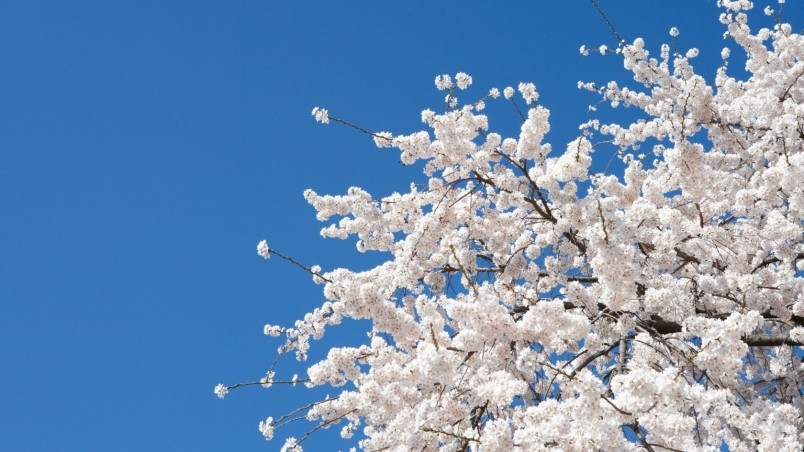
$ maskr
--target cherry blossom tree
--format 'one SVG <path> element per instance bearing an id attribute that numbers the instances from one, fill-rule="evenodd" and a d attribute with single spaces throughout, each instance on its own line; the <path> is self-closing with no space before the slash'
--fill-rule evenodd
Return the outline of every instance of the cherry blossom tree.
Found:
<path id="1" fill-rule="evenodd" d="M 425 184 L 411 184 L 409 191 L 378 198 L 355 186 L 339 197 L 305 192 L 320 221 L 331 221 L 321 235 L 343 239 L 356 236 L 358 250 L 386 252 L 390 259 L 368 271 L 308 267 L 261 242 L 258 254 L 286 259 L 307 271 L 322 288 L 326 301 L 292 326 L 265 326 L 265 334 L 286 338 L 279 351 L 305 361 L 312 343 L 345 319 L 368 319 L 372 325 L 368 341 L 359 347 L 330 348 L 327 358 L 310 366 L 305 377 L 281 378 L 274 366 L 260 382 L 215 387 L 219 396 L 240 385 L 293 383 L 336 388 L 336 395 L 298 409 L 317 429 L 338 425 L 345 439 L 360 431 L 359 447 L 369 450 L 701 450 L 801 450 L 804 443 L 804 366 L 801 347 L 804 343 L 804 228 L 804 37 L 783 22 L 752 32 L 747 23 L 748 1 L 721 0 L 721 21 L 730 39 L 747 55 L 743 81 L 727 72 L 728 48 L 712 83 L 696 73 L 692 63 L 698 51 L 676 52 L 664 44 L 657 58 L 649 54 L 642 39 L 620 41 L 616 49 L 592 49 L 620 58 L 640 89 L 621 87 L 617 82 L 578 84 L 611 104 L 638 110 L 644 118 L 630 124 L 584 123 L 577 138 L 557 150 L 543 140 L 550 129 L 549 114 L 533 84 L 490 90 L 483 99 L 463 105 L 456 96 L 473 83 L 469 74 L 436 77 L 435 85 L 447 95 L 445 112 L 422 111 L 425 130 L 407 135 L 366 131 L 317 107 L 313 111 L 316 121 L 351 126 L 371 136 L 378 146 L 399 149 L 402 163 L 424 168 Z M 508 138 L 496 133 L 483 107 L 494 100 L 512 102 L 522 119 L 520 135 Z M 603 146 L 616 150 L 622 171 L 591 172 L 592 154 Z M 288 418 L 267 418 L 259 427 L 268 440 Z M 299 450 L 305 437 L 286 439 L 285 450 Z"/>

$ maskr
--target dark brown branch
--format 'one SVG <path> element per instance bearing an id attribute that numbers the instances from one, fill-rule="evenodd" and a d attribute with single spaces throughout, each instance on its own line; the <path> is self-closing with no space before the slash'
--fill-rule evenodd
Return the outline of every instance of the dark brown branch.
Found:
<path id="1" fill-rule="evenodd" d="M 662 336 L 671 334 L 675 334 L 683 332 L 683 326 L 676 322 L 666 320 L 656 315 L 651 315 L 649 319 L 641 319 L 637 321 L 637 325 L 650 333 Z M 760 346 L 780 346 L 784 345 L 793 346 L 804 346 L 804 342 L 796 341 L 789 337 L 789 332 L 784 334 L 752 335 L 744 335 L 741 339 L 745 344 L 751 347 Z M 618 318 L 629 313 L 621 311 L 611 311 L 606 305 L 599 303 L 597 308 L 616 318 Z M 569 302 L 564 302 L 564 308 L 568 310 L 580 309 L 581 307 Z M 529 307 L 518 307 L 519 312 L 526 312 Z M 768 313 L 767 316 L 763 313 L 763 317 L 777 319 L 777 318 Z M 793 319 L 797 324 L 799 321 L 804 322 L 803 318 Z"/>
<path id="2" fill-rule="evenodd" d="M 781 262 L 781 259 L 774 257 L 769 257 L 764 260 L 753 269 L 751 273 L 753 274 L 758 270 L 772 264 Z M 795 259 L 797 261 L 804 258 L 804 253 L 798 253 Z"/>
<path id="3" fill-rule="evenodd" d="M 699 259 L 684 252 L 684 251 L 677 247 L 674 248 L 676 255 L 682 259 L 686 262 L 693 262 L 700 265 L 701 261 Z"/>
<path id="4" fill-rule="evenodd" d="M 583 369 L 596 359 L 609 353 L 616 347 L 622 343 L 619 340 L 612 343 L 606 348 L 594 353 L 589 356 L 575 368 L 572 371 L 569 375 L 570 381 L 579 371 Z"/>
<path id="5" fill-rule="evenodd" d="M 574 229 L 570 228 L 570 231 L 564 232 L 562 235 L 566 238 L 578 248 L 582 254 L 586 254 L 587 251 L 587 247 L 583 240 L 578 238 L 577 233 Z"/>
<path id="6" fill-rule="evenodd" d="M 595 283 L 599 282 L 599 278 L 592 276 L 565 276 L 567 282 L 591 283 Z M 506 267 L 504 264 L 496 267 L 490 267 L 478 268 L 473 271 L 475 273 L 502 273 Z M 441 267 L 440 271 L 446 273 L 462 273 L 463 271 L 459 268 L 454 267 L 450 265 L 446 265 Z M 551 276 L 548 272 L 540 272 L 538 277 L 547 277 Z M 484 258 L 484 256 L 478 256 L 478 258 Z"/>
<path id="7" fill-rule="evenodd" d="M 794 346 L 803 346 L 804 343 L 791 339 L 789 333 L 787 334 L 757 335 L 745 335 L 742 339 L 748 346 L 779 346 L 783 345 Z"/>
<path id="8" fill-rule="evenodd" d="M 476 439 L 470 438 L 452 433 L 439 429 L 434 428 L 426 426 L 424 426 L 420 429 L 424 432 L 432 433 L 441 434 L 468 442 L 475 442 L 480 443 L 480 441 Z"/>
<path id="9" fill-rule="evenodd" d="M 779 98 L 780 101 L 784 101 L 787 97 L 788 96 L 791 89 L 796 83 L 804 74 L 804 69 L 793 81 Z"/>

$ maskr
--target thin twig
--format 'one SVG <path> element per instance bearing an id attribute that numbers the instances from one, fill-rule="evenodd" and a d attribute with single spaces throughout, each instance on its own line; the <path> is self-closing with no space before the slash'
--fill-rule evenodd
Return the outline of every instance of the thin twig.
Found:
<path id="1" fill-rule="evenodd" d="M 283 254 L 271 248 L 269 251 L 270 253 L 291 263 L 317 277 L 327 282 L 331 283 L 333 281 L 323 276 L 319 273 L 315 271 L 310 267 L 304 265 L 299 262 L 291 257 Z"/>
<path id="2" fill-rule="evenodd" d="M 623 38 L 619 34 L 614 27 L 612 23 L 605 14 L 599 6 L 595 0 L 590 0 L 593 5 L 602 17 L 620 44 L 624 44 L 625 42 Z"/>
<path id="3" fill-rule="evenodd" d="M 269 385 L 286 384 L 293 384 L 310 382 L 310 378 L 306 379 L 298 379 L 294 381 L 258 381 L 237 383 L 226 387 L 227 391 L 241 387 L 271 384 Z"/>
<path id="4" fill-rule="evenodd" d="M 332 116 L 328 115 L 328 119 L 353 128 L 361 132 L 371 136 L 377 138 L 388 141 L 392 141 L 387 137 L 374 132 L 372 132 L 357 125 L 342 119 Z"/>

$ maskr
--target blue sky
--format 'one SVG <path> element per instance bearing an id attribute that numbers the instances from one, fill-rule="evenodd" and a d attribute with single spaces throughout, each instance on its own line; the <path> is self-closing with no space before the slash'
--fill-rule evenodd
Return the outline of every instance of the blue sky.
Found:
<path id="1" fill-rule="evenodd" d="M 321 301 L 320 290 L 303 273 L 276 259 L 265 262 L 254 251 L 259 240 L 306 263 L 331 267 L 367 267 L 379 257 L 356 253 L 353 241 L 320 240 L 313 209 L 301 198 L 305 188 L 336 195 L 357 184 L 380 196 L 404 188 L 422 175 L 399 164 L 394 151 L 376 149 L 368 138 L 344 127 L 317 125 L 309 114 L 314 105 L 373 130 L 409 133 L 420 128 L 419 111 L 443 106 L 443 93 L 434 90 L 434 75 L 464 71 L 474 76 L 474 89 L 462 95 L 466 101 L 481 97 L 489 90 L 532 80 L 541 92 L 540 102 L 552 111 L 553 130 L 547 139 L 559 148 L 573 138 L 577 125 L 591 118 L 586 106 L 599 99 L 576 88 L 577 81 L 630 80 L 617 57 L 579 56 L 578 47 L 617 43 L 590 2 L 326 2 L 100 1 L 8 1 L 0 5 L 0 335 L 3 387 L 0 441 L 3 450 L 276 450 L 282 442 L 265 443 L 256 424 L 313 399 L 303 388 L 240 389 L 221 401 L 212 394 L 213 385 L 258 379 L 270 365 L 279 342 L 262 334 L 263 324 L 290 324 Z M 655 54 L 673 25 L 681 30 L 676 46 L 701 48 L 696 67 L 711 77 L 719 63 L 723 41 L 714 1 L 599 2 L 624 38 L 644 37 Z M 513 133 L 518 127 L 515 113 L 500 100 L 490 108 L 492 127 Z M 321 357 L 328 345 L 355 343 L 361 336 L 347 326 L 316 347 L 311 358 Z M 322 432 L 307 443 L 311 450 L 339 448 L 337 430 Z M 799 30 L 804 22 L 804 9 L 794 0 L 787 2 L 785 16 Z M 299 371 L 292 361 L 285 361 L 279 376 Z M 752 26 L 773 23 L 759 13 Z"/>

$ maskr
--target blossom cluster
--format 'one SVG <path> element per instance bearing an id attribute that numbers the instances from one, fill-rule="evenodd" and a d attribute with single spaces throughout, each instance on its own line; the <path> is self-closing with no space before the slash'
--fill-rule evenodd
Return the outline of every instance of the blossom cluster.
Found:
<path id="1" fill-rule="evenodd" d="M 326 358 L 309 366 L 307 386 L 337 387 L 339 394 L 311 406 L 306 417 L 322 426 L 343 422 L 342 436 L 349 438 L 362 424 L 362 449 L 584 450 L 635 450 L 643 445 L 674 450 L 773 450 L 800 450 L 804 444 L 801 349 L 804 344 L 804 227 L 804 37 L 785 24 L 751 33 L 746 20 L 747 1 L 722 0 L 721 21 L 746 56 L 747 80 L 731 77 L 724 62 L 711 84 L 691 66 L 698 50 L 671 54 L 666 46 L 653 58 L 640 38 L 616 51 L 640 88 L 580 83 L 613 105 L 639 109 L 645 118 L 630 124 L 584 123 L 581 135 L 564 146 L 547 144 L 550 110 L 539 104 L 536 86 L 527 82 L 501 91 L 506 100 L 518 93 L 528 106 L 518 136 L 506 137 L 493 131 L 489 119 L 472 106 L 449 105 L 445 113 L 422 112 L 426 129 L 408 135 L 372 134 L 377 146 L 398 148 L 403 163 L 424 162 L 424 181 L 403 192 L 379 198 L 356 186 L 340 197 L 304 192 L 319 220 L 332 222 L 321 231 L 324 237 L 357 239 L 358 250 L 388 252 L 389 260 L 366 271 L 314 271 L 327 300 L 292 327 L 265 326 L 266 335 L 287 337 L 280 351 L 305 360 L 312 342 L 345 318 L 371 320 L 369 340 L 361 346 L 330 349 Z M 595 173 L 592 163 L 598 142 L 610 142 L 621 161 L 622 173 Z M 436 77 L 438 90 L 466 89 L 473 81 L 466 73 Z M 275 435 L 270 417 L 259 426 L 266 439 Z M 317 121 L 327 123 L 327 110 L 312 111 Z M 257 250 L 266 259 L 271 252 L 264 240 Z M 301 448 L 300 441 L 290 437 L 285 449 Z M 266 388 L 273 383 L 274 372 L 261 381 Z M 221 385 L 214 391 L 222 398 L 228 389 Z M 501 95 L 495 87 L 487 98 Z M 647 156 L 639 146 L 653 148 Z"/>

